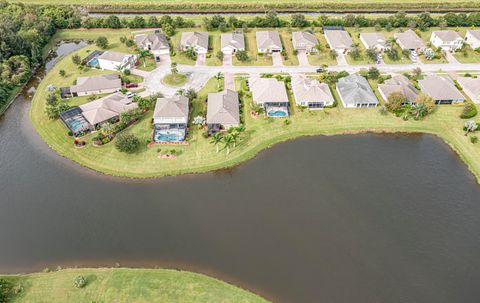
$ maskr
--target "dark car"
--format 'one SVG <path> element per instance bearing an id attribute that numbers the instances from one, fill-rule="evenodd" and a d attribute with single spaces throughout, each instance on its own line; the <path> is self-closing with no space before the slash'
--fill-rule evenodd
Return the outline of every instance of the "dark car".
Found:
<path id="1" fill-rule="evenodd" d="M 316 69 L 316 72 L 319 73 L 326 72 L 326 68 L 322 67 L 320 67 Z"/>

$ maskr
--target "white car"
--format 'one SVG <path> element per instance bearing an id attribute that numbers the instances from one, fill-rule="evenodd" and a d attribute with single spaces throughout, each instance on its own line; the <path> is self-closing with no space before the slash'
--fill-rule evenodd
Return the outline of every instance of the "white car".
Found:
<path id="1" fill-rule="evenodd" d="M 137 94 L 133 92 L 130 92 L 126 93 L 126 95 L 127 98 L 132 98 L 137 95 Z"/>

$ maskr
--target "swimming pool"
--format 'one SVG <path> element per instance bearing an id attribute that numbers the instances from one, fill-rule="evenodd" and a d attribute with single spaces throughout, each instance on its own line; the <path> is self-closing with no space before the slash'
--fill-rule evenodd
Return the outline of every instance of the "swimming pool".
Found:
<path id="1" fill-rule="evenodd" d="M 93 67 L 97 67 L 98 65 L 98 57 L 94 57 L 94 58 L 87 62 L 87 65 Z"/>
<path id="2" fill-rule="evenodd" d="M 287 115 L 287 113 L 283 111 L 269 111 L 267 115 L 271 117 L 286 117 Z"/>

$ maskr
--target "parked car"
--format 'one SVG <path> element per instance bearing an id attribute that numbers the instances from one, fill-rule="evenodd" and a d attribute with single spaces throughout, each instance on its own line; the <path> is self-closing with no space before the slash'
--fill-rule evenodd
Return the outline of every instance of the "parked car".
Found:
<path id="1" fill-rule="evenodd" d="M 326 72 L 326 68 L 322 67 L 320 67 L 316 69 L 316 72 L 319 73 Z"/>
<path id="2" fill-rule="evenodd" d="M 136 83 L 129 83 L 124 86 L 127 88 L 137 88 L 138 86 L 138 84 Z"/>
<path id="3" fill-rule="evenodd" d="M 126 95 L 127 98 L 132 98 L 137 95 L 137 94 L 133 92 L 130 92 L 126 93 Z"/>

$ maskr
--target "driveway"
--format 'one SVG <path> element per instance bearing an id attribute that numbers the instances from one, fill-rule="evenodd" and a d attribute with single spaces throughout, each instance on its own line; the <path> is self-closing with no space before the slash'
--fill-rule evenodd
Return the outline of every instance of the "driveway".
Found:
<path id="1" fill-rule="evenodd" d="M 281 53 L 279 52 L 273 52 L 272 54 L 273 66 L 283 66 L 283 62 Z"/>
<path id="2" fill-rule="evenodd" d="M 205 65 L 206 59 L 206 54 L 197 54 L 196 66 L 205 66 L 206 64 Z"/>
<path id="3" fill-rule="evenodd" d="M 310 64 L 308 60 L 308 56 L 306 52 L 304 51 L 298 51 L 297 57 L 299 62 L 299 65 L 302 66 L 310 66 Z"/>
<path id="4" fill-rule="evenodd" d="M 451 52 L 447 51 L 446 54 L 446 59 L 447 59 L 449 63 L 459 63 L 459 62 Z"/>
<path id="5" fill-rule="evenodd" d="M 338 65 L 343 66 L 348 65 L 348 63 L 346 59 L 346 54 L 342 53 L 336 53 L 338 54 L 336 60 L 337 58 L 337 61 Z"/>
<path id="6" fill-rule="evenodd" d="M 224 74 L 224 88 L 226 89 L 235 90 L 234 73 L 228 73 L 228 72 Z"/>
<path id="7" fill-rule="evenodd" d="M 166 67 L 170 68 L 171 64 L 171 59 L 169 54 L 164 54 L 166 55 L 159 55 L 160 59 L 160 61 L 156 63 L 157 67 Z"/>
<path id="8" fill-rule="evenodd" d="M 233 55 L 231 54 L 224 54 L 223 59 L 223 66 L 232 66 L 232 59 Z"/>

